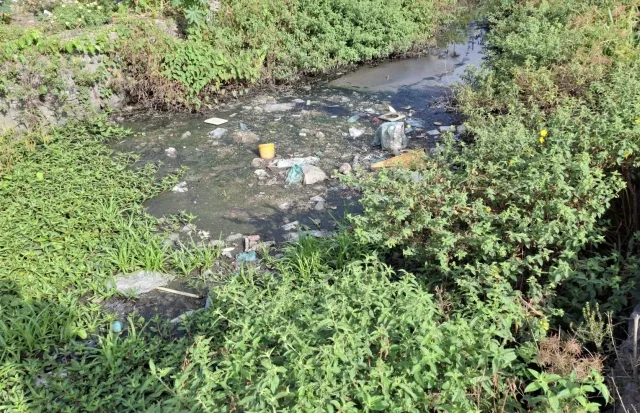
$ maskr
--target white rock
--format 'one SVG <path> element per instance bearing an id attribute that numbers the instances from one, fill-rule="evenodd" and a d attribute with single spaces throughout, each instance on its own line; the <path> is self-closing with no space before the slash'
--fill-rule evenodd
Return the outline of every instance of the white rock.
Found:
<path id="1" fill-rule="evenodd" d="M 316 211 L 320 211 L 324 210 L 325 206 L 325 202 L 324 200 L 322 201 L 317 202 L 314 208 Z"/>
<path id="2" fill-rule="evenodd" d="M 323 181 L 327 179 L 327 176 L 324 171 L 317 167 L 312 165 L 304 165 L 302 169 L 303 169 L 304 176 L 303 180 L 303 184 L 308 185 L 312 185 Z"/>
<path id="3" fill-rule="evenodd" d="M 257 169 L 259 170 L 255 170 L 254 173 L 255 174 L 260 178 L 268 178 L 269 176 L 269 174 L 263 169 Z"/>
<path id="4" fill-rule="evenodd" d="M 317 132 L 315 136 L 320 139 L 325 138 L 325 134 L 323 132 L 319 131 L 320 132 Z"/>
<path id="5" fill-rule="evenodd" d="M 173 187 L 172 190 L 175 193 L 183 193 L 188 192 L 187 183 L 185 182 L 181 182 Z"/>
<path id="6" fill-rule="evenodd" d="M 165 149 L 165 153 L 168 157 L 175 158 L 177 154 L 177 150 L 173 147 L 168 147 L 170 148 Z"/>
<path id="7" fill-rule="evenodd" d="M 349 128 L 349 135 L 353 138 L 357 138 L 363 135 L 366 132 L 362 129 L 360 129 L 353 127 L 351 128 Z"/>
<path id="8" fill-rule="evenodd" d="M 182 137 L 183 139 L 186 138 L 190 137 L 192 135 L 190 131 L 186 131 L 188 132 L 183 133 Z"/>
<path id="9" fill-rule="evenodd" d="M 281 226 L 281 230 L 288 231 L 294 230 L 299 226 L 299 222 L 298 221 L 294 221 Z"/>

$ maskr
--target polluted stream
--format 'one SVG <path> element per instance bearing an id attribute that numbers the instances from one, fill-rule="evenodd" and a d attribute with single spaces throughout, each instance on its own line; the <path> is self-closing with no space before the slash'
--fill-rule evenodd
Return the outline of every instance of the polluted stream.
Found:
<path id="1" fill-rule="evenodd" d="M 138 166 L 153 162 L 159 166 L 159 175 L 165 175 L 187 167 L 180 185 L 148 201 L 145 206 L 148 213 L 158 217 L 186 214 L 195 216 L 194 225 L 172 234 L 175 240 L 226 240 L 225 247 L 236 247 L 229 255 L 234 258 L 245 250 L 242 236 L 259 235 L 261 242 L 295 240 L 301 230 L 316 236 L 329 236 L 348 213 L 361 213 L 357 192 L 341 184 L 337 177 L 343 170 L 359 168 L 367 172 L 371 164 L 392 157 L 393 153 L 371 145 L 382 115 L 394 110 L 403 115 L 409 150 L 434 148 L 439 134 L 452 125 L 454 134 L 461 131 L 461 120 L 456 113 L 446 110 L 452 94 L 451 86 L 458 82 L 468 65 L 481 67 L 483 29 L 470 26 L 466 43 L 435 49 L 425 57 L 386 61 L 374 66 L 365 66 L 323 84 L 263 92 L 258 95 L 241 97 L 205 114 L 142 113 L 129 116 L 119 123 L 135 132 L 130 138 L 112 145 L 113 150 L 139 154 Z M 204 300 L 185 297 L 154 291 L 135 300 L 112 299 L 107 305 L 108 309 L 121 315 L 134 311 L 146 317 L 158 314 L 165 318 L 173 318 L 189 310 L 202 307 Z M 315 157 L 310 162 L 327 174 L 325 179 L 308 185 L 287 183 L 288 168 L 269 167 L 279 160 Z M 258 144 L 275 143 L 276 162 L 266 162 L 259 159 Z M 173 281 L 177 290 L 195 292 L 192 283 Z M 226 119 L 226 123 L 216 126 L 203 122 L 212 117 Z"/>

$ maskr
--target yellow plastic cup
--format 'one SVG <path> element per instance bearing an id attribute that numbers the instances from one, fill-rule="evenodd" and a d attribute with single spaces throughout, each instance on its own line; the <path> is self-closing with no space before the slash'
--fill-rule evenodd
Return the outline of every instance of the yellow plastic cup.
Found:
<path id="1" fill-rule="evenodd" d="M 269 160 L 274 158 L 275 156 L 275 144 L 273 143 L 265 143 L 267 144 L 262 144 L 258 145 L 259 154 L 262 159 Z"/>

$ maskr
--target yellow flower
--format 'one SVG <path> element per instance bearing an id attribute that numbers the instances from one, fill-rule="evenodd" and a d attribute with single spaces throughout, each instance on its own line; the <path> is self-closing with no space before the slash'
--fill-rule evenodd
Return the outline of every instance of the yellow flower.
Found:
<path id="1" fill-rule="evenodd" d="M 549 323 L 547 319 L 545 318 L 540 321 L 540 325 L 545 331 L 549 329 Z"/>
<path id="2" fill-rule="evenodd" d="M 490 213 L 492 209 L 490 207 L 486 207 L 485 209 L 487 213 Z"/>
<path id="3" fill-rule="evenodd" d="M 631 156 L 632 152 L 630 151 L 626 151 L 628 152 L 625 152 L 624 158 L 627 159 Z"/>
<path id="4" fill-rule="evenodd" d="M 539 140 L 540 144 L 543 144 L 545 142 L 545 138 L 542 136 L 540 136 Z"/>
<path id="5" fill-rule="evenodd" d="M 633 122 L 636 124 L 640 125 L 640 119 L 637 119 Z"/>
<path id="6" fill-rule="evenodd" d="M 548 130 L 544 129 L 540 131 L 540 137 L 543 138 L 547 137 L 548 135 Z"/>

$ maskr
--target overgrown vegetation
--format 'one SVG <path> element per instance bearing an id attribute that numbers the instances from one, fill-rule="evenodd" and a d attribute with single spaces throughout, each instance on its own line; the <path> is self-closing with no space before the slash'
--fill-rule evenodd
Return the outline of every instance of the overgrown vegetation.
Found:
<path id="1" fill-rule="evenodd" d="M 98 301 L 112 294 L 106 284 L 115 274 L 139 269 L 168 270 L 186 275 L 212 267 L 220 251 L 194 247 L 173 251 L 162 248 L 159 222 L 143 213 L 141 203 L 176 180 L 155 181 L 155 167 L 132 168 L 133 157 L 109 152 L 103 142 L 124 136 L 126 132 L 99 119 L 52 130 L 34 129 L 18 140 L 11 132 L 0 138 L 0 348 L 0 411 L 325 411 L 594 412 L 611 399 L 602 377 L 612 329 L 607 316 L 622 320 L 637 288 L 638 261 L 637 156 L 640 134 L 640 18 L 637 0 L 579 0 L 517 1 L 497 0 L 489 17 L 491 54 L 487 70 L 469 74 L 468 85 L 458 91 L 456 103 L 468 121 L 465 141 L 448 136 L 418 170 L 390 170 L 349 180 L 361 189 L 364 212 L 332 239 L 303 238 L 278 260 L 267 259 L 269 272 L 241 269 L 211 293 L 211 308 L 186 320 L 179 338 L 165 322 L 129 319 L 126 337 L 113 333 Z M 0 95 L 22 90 L 23 102 L 36 102 L 53 90 L 65 91 L 56 81 L 62 67 L 37 63 L 39 58 L 73 59 L 76 53 L 108 53 L 96 72 L 74 65 L 74 82 L 89 87 L 124 88 L 135 98 L 155 106 L 195 107 L 213 102 L 217 93 L 241 93 L 258 79 L 284 79 L 406 50 L 431 36 L 436 25 L 450 18 L 453 2 L 305 1 L 221 1 L 215 11 L 205 1 L 139 1 L 109 9 L 115 25 L 71 41 L 26 30 L 0 43 L 4 75 L 0 75 Z M 156 14 L 171 13 L 186 20 L 186 38 L 174 37 L 148 20 L 126 18 L 126 10 Z M 28 77 L 19 70 L 21 64 L 34 69 Z M 101 40 L 118 38 L 107 50 Z"/>

